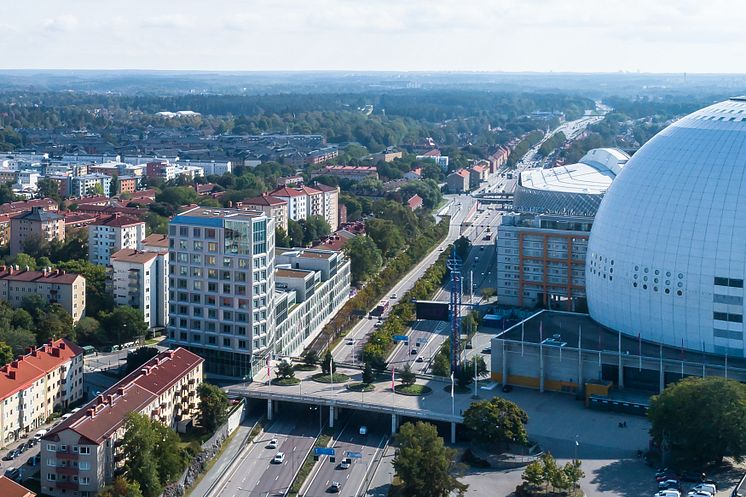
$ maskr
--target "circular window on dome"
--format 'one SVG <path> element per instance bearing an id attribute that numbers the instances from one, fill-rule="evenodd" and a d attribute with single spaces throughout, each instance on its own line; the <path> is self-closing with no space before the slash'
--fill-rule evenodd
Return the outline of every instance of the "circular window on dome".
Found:
<path id="1" fill-rule="evenodd" d="M 610 262 L 610 263 L 613 267 L 614 264 L 614 262 L 613 258 Z"/>
<path id="2" fill-rule="evenodd" d="M 646 276 L 644 276 L 643 279 L 644 281 L 648 281 L 648 277 Z"/>
<path id="3" fill-rule="evenodd" d="M 613 277 L 611 276 L 609 276 L 609 280 L 612 281 L 613 279 Z"/>
<path id="4" fill-rule="evenodd" d="M 661 274 L 660 273 L 659 270 L 655 270 L 654 274 L 657 275 Z"/>
<path id="5" fill-rule="evenodd" d="M 634 282 L 633 284 L 633 288 L 634 286 L 635 288 L 638 286 L 637 282 Z"/>
<path id="6" fill-rule="evenodd" d="M 653 286 L 655 287 L 653 288 L 656 293 L 658 291 L 658 287 L 657 286 Z"/>
<path id="7" fill-rule="evenodd" d="M 678 296 L 682 296 L 682 291 L 680 290 L 678 290 L 677 293 Z"/>
<path id="8" fill-rule="evenodd" d="M 643 286 L 644 291 L 645 290 L 647 289 L 647 285 L 645 283 Z"/>
<path id="9" fill-rule="evenodd" d="M 670 283 L 671 285 L 670 280 L 666 280 L 665 283 L 666 285 L 670 285 Z"/>
<path id="10" fill-rule="evenodd" d="M 679 282 L 680 283 L 677 283 L 678 288 L 682 288 L 683 287 L 683 283 Z"/>
<path id="11" fill-rule="evenodd" d="M 670 277 L 671 275 L 670 271 L 667 271 L 666 273 L 666 277 Z"/>
<path id="12" fill-rule="evenodd" d="M 635 280 L 638 279 L 638 275 L 636 273 L 633 277 Z"/>
<path id="13" fill-rule="evenodd" d="M 678 279 L 683 279 L 683 273 L 678 273 Z"/>
<path id="14" fill-rule="evenodd" d="M 639 270 L 639 266 L 636 265 L 634 269 L 636 270 L 634 271 L 638 271 Z"/>
<path id="15" fill-rule="evenodd" d="M 669 294 L 670 293 L 670 289 L 666 288 L 665 291 L 666 294 Z"/>
<path id="16" fill-rule="evenodd" d="M 658 283 L 659 282 L 658 278 L 654 278 L 654 283 Z"/>
<path id="17" fill-rule="evenodd" d="M 609 271 L 611 273 L 613 273 L 613 268 L 610 268 Z"/>
<path id="18" fill-rule="evenodd" d="M 650 270 L 646 267 L 645 269 L 644 267 L 644 273 L 648 273 L 649 271 Z"/>

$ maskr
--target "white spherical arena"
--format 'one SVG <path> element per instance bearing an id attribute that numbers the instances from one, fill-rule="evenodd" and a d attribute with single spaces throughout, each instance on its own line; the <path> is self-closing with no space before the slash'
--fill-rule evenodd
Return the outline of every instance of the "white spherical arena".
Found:
<path id="1" fill-rule="evenodd" d="M 673 346 L 744 357 L 744 281 L 746 277 L 746 98 L 735 98 L 705 108 L 687 116 L 663 130 L 646 144 L 632 157 L 612 184 L 601 203 L 590 236 L 586 265 L 586 288 L 590 315 L 597 322 L 624 333 Z"/>

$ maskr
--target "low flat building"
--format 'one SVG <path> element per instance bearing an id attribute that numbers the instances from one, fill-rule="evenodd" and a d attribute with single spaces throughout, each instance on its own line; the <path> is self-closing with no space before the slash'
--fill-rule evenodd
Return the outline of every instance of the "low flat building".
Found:
<path id="1" fill-rule="evenodd" d="M 203 377 L 202 367 L 203 359 L 183 348 L 162 352 L 90 402 L 82 409 L 55 427 L 41 439 L 41 488 L 43 493 L 54 497 L 91 496 L 113 481 L 115 475 L 125 464 L 120 442 L 126 432 L 125 423 L 127 415 L 131 413 L 140 413 L 175 429 L 180 421 L 193 418 L 198 414 L 199 398 L 197 391 Z"/>
<path id="2" fill-rule="evenodd" d="M 373 177 L 374 179 L 378 179 L 378 174 L 377 167 L 373 166 L 356 166 L 334 165 L 325 167 L 320 172 L 321 175 L 329 175 L 348 179 L 354 181 L 358 181 L 368 177 Z"/>
<path id="3" fill-rule="evenodd" d="M 0 446 L 4 446 L 39 428 L 55 410 L 65 409 L 83 399 L 83 350 L 73 343 L 65 339 L 59 339 L 37 347 L 32 347 L 26 355 L 20 356 L 10 363 L 0 367 Z"/>
<path id="4" fill-rule="evenodd" d="M 46 302 L 50 304 L 58 304 L 71 315 L 75 324 L 85 315 L 86 297 L 86 281 L 83 276 L 66 272 L 58 269 L 53 270 L 45 269 L 38 271 L 25 270 L 15 266 L 0 266 L 0 299 L 6 302 L 13 307 L 20 307 L 26 298 L 32 295 L 38 295 Z"/>

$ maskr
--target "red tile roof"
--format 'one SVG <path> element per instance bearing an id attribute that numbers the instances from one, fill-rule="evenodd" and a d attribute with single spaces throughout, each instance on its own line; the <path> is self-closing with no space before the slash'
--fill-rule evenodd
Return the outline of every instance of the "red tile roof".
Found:
<path id="1" fill-rule="evenodd" d="M 154 252 L 143 252 L 132 249 L 123 249 L 111 254 L 111 261 L 125 262 L 142 264 L 153 260 L 158 257 L 158 253 Z"/>
<path id="2" fill-rule="evenodd" d="M 280 197 L 293 197 L 302 196 L 305 194 L 297 189 L 286 187 L 282 187 L 270 192 L 270 195 Z"/>
<path id="3" fill-rule="evenodd" d="M 69 429 L 95 444 L 99 444 L 121 427 L 129 413 L 140 411 L 149 405 L 187 373 L 204 361 L 202 358 L 183 348 L 164 351 L 145 363 L 140 369 L 130 374 L 97 397 L 68 419 L 55 427 L 43 438 L 50 441 L 57 440 L 60 432 Z"/>
<path id="4" fill-rule="evenodd" d="M 83 353 L 82 349 L 73 343 L 65 339 L 57 339 L 37 348 L 32 348 L 30 352 L 19 359 L 7 364 L 0 368 L 0 400 L 4 400 L 18 392 L 28 388 L 35 382 L 64 363 Z"/>
<path id="5" fill-rule="evenodd" d="M 58 203 L 51 199 L 46 198 L 44 199 L 35 199 L 27 201 L 15 202 L 10 202 L 0 205 L 0 213 L 11 214 L 15 214 L 27 211 L 31 211 L 33 207 L 41 207 L 47 210 L 52 210 L 56 211 L 58 208 Z"/>
<path id="6" fill-rule="evenodd" d="M 162 234 L 158 234 L 154 233 L 144 238 L 142 242 L 142 246 L 148 246 L 164 248 L 169 248 L 169 242 L 168 235 Z"/>
<path id="7" fill-rule="evenodd" d="M 302 186 L 298 188 L 298 189 L 303 192 L 307 195 L 316 195 L 322 193 L 322 191 L 318 189 L 309 187 L 307 186 Z"/>
<path id="8" fill-rule="evenodd" d="M 37 494 L 29 490 L 6 476 L 0 476 L 0 496 L 5 497 L 35 497 Z"/>
<path id="9" fill-rule="evenodd" d="M 73 284 L 77 278 L 84 278 L 80 275 L 59 270 L 45 271 L 28 271 L 20 269 L 14 269 L 13 266 L 0 266 L 0 280 L 15 281 L 62 284 Z"/>
<path id="10" fill-rule="evenodd" d="M 257 197 L 251 198 L 244 200 L 239 204 L 244 205 L 250 205 L 269 206 L 287 204 L 287 202 L 277 197 L 275 197 L 265 192 L 263 195 Z"/>
<path id="11" fill-rule="evenodd" d="M 96 226 L 121 227 L 125 227 L 134 226 L 140 224 L 144 224 L 144 222 L 134 217 L 123 215 L 117 212 L 107 217 L 104 217 L 92 224 Z"/>

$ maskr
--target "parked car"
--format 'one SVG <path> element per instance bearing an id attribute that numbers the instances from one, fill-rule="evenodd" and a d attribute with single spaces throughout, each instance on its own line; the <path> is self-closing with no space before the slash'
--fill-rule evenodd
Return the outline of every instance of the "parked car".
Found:
<path id="1" fill-rule="evenodd" d="M 680 491 L 676 490 L 670 489 L 668 490 L 663 490 L 658 492 L 653 496 L 656 497 L 681 497 Z"/>
<path id="2" fill-rule="evenodd" d="M 491 347 L 486 347 L 481 350 L 481 353 L 486 354 L 491 354 Z"/>
<path id="3" fill-rule="evenodd" d="M 48 430 L 44 429 L 40 429 L 42 430 L 37 431 L 35 435 L 34 436 L 35 439 L 39 440 L 48 433 Z"/>
<path id="4" fill-rule="evenodd" d="M 283 452 L 279 452 L 272 458 L 272 463 L 278 464 L 282 464 L 284 462 L 285 458 L 285 453 Z"/>
<path id="5" fill-rule="evenodd" d="M 19 481 L 21 475 L 20 474 L 20 470 L 14 467 L 10 467 L 4 472 L 4 476 L 11 479 L 15 481 Z"/>
<path id="6" fill-rule="evenodd" d="M 709 483 L 702 483 L 695 485 L 692 489 L 692 491 L 701 492 L 705 492 L 710 494 L 714 496 L 717 492 L 717 488 L 716 485 Z"/>
<path id="7" fill-rule="evenodd" d="M 418 356 L 415 361 L 415 362 L 420 363 L 424 362 L 424 360 L 422 356 Z"/>
<path id="8" fill-rule="evenodd" d="M 3 460 L 8 461 L 15 459 L 19 455 L 18 450 L 14 449 L 10 451 L 3 457 Z"/>
<path id="9" fill-rule="evenodd" d="M 678 480 L 672 479 L 668 479 L 658 483 L 658 486 L 659 490 L 670 490 L 668 489 L 680 490 L 680 483 Z"/>

